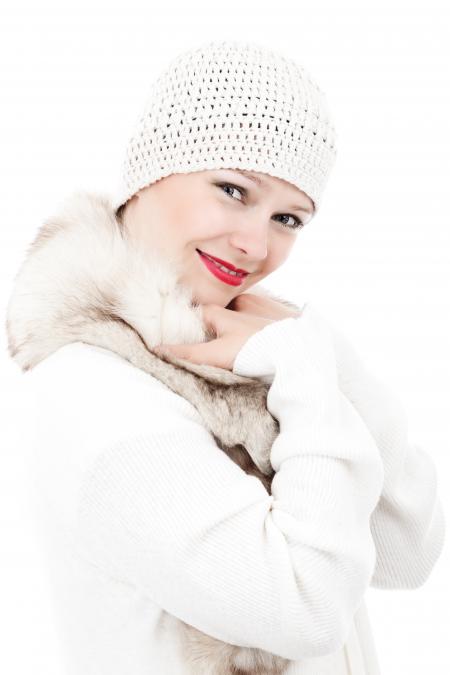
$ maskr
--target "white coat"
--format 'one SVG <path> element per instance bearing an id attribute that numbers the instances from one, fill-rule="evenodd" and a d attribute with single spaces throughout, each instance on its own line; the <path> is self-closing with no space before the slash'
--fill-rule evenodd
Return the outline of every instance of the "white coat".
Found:
<path id="1" fill-rule="evenodd" d="M 157 343 L 198 342 L 209 337 L 202 323 L 201 307 L 194 306 L 189 292 L 177 285 L 177 269 L 132 247 L 124 238 L 107 196 L 76 192 L 40 230 L 18 274 L 8 308 L 7 327 L 10 354 L 35 383 L 38 391 L 67 386 L 78 377 L 72 366 L 109 369 L 115 387 L 124 379 L 130 388 L 137 367 L 154 393 L 156 385 L 187 401 L 198 418 L 192 463 L 203 440 L 201 424 L 210 435 L 208 443 L 227 455 L 242 474 L 260 481 L 242 484 L 242 490 L 257 490 L 268 530 L 246 554 L 245 609 L 237 603 L 224 612 L 211 567 L 203 581 L 210 594 L 199 588 L 197 609 L 189 581 L 193 555 L 199 570 L 205 562 L 200 541 L 185 539 L 186 548 L 175 556 L 176 542 L 188 535 L 185 525 L 169 537 L 176 563 L 171 572 L 171 549 L 163 547 L 161 526 L 127 536 L 156 512 L 147 501 L 153 484 L 142 469 L 124 489 L 143 448 L 128 438 L 142 423 L 122 405 L 106 434 L 97 410 L 74 447 L 63 437 L 67 431 L 52 422 L 52 405 L 44 405 L 41 424 L 42 456 L 39 483 L 46 492 L 47 520 L 59 513 L 48 533 L 53 564 L 60 566 L 58 594 L 62 597 L 71 584 L 78 587 L 78 603 L 66 599 L 64 611 L 66 627 L 86 613 L 93 596 L 105 627 L 122 607 L 121 622 L 134 615 L 121 595 L 120 607 L 113 606 L 114 585 L 119 579 L 145 598 L 162 596 L 134 627 L 148 630 L 148 644 L 123 643 L 112 667 L 113 645 L 102 638 L 90 645 L 95 674 L 162 672 L 227 675 L 232 673 L 376 675 L 379 671 L 363 594 L 369 585 L 380 588 L 416 588 L 424 583 L 442 550 L 445 526 L 441 503 L 437 495 L 434 464 L 422 449 L 408 443 L 403 409 L 389 391 L 366 370 L 348 340 L 307 303 L 299 318 L 275 322 L 251 338 L 238 355 L 232 372 L 154 355 L 151 350 Z M 252 542 L 259 520 L 245 521 L 247 507 L 232 489 L 220 502 L 218 490 L 193 511 L 206 514 L 214 501 L 216 520 L 208 525 L 213 532 L 233 504 L 241 520 L 216 544 L 224 561 L 236 545 L 238 528 L 246 526 Z M 102 459 L 114 442 L 114 433 L 125 439 L 130 462 L 108 483 L 109 464 L 102 476 Z M 147 437 L 156 436 L 157 425 L 177 424 L 155 404 L 154 394 L 149 397 Z M 166 660 L 149 645 L 173 641 L 173 654 Z M 71 673 L 88 675 L 86 657 L 73 658 Z M 177 500 L 185 474 L 172 472 L 171 479 Z M 146 539 L 152 530 L 155 553 L 146 560 Z M 316 496 L 331 476 L 330 491 L 321 502 Z M 164 462 L 151 478 L 164 486 Z M 99 594 L 85 591 L 95 587 L 91 566 L 97 569 Z M 108 400 L 108 393 L 95 385 L 96 401 Z M 286 469 L 295 451 L 299 472 Z M 166 637 L 157 636 L 155 607 Z M 207 602 L 217 591 L 216 617 Z M 64 529 L 64 556 L 55 552 Z M 129 502 L 131 494 L 146 494 L 146 499 Z M 69 411 L 82 408 L 82 401 L 66 405 Z M 65 447 L 55 464 L 54 448 Z M 304 373 L 309 389 L 299 392 Z M 200 520 L 191 519 L 193 538 Z M 296 423 L 294 436 L 282 432 Z M 314 479 L 317 491 L 306 497 Z M 107 349 L 117 357 L 105 361 Z M 260 286 L 250 291 L 271 294 Z M 169 408 L 174 421 L 177 414 L 171 402 Z M 176 596 L 168 597 L 179 579 Z M 161 593 L 167 580 L 169 595 Z M 334 460 L 322 467 L 323 457 Z"/>

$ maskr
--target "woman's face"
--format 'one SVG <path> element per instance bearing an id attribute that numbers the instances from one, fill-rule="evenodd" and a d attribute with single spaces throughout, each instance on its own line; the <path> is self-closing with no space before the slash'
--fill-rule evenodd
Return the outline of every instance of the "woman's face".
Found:
<path id="1" fill-rule="evenodd" d="M 192 289 L 194 300 L 200 304 L 217 304 L 226 307 L 234 297 L 246 291 L 281 266 L 288 256 L 302 226 L 313 217 L 313 202 L 305 193 L 287 181 L 266 174 L 235 169 L 220 169 L 196 172 L 172 174 L 142 189 L 129 200 L 121 216 L 125 230 L 138 245 L 175 261 L 180 265 L 181 275 L 178 280 Z M 249 273 L 243 277 L 232 276 L 219 270 L 213 263 L 206 263 L 198 251 L 220 259 Z M 261 180 L 257 185 L 250 177 Z"/>

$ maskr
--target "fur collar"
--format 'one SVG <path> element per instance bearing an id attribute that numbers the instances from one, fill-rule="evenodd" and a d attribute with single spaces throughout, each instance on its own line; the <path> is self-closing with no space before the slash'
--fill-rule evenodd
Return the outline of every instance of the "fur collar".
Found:
<path id="1" fill-rule="evenodd" d="M 43 359 L 65 344 L 83 339 L 83 316 L 94 320 L 109 313 L 132 327 L 140 336 L 149 349 L 160 343 L 179 344 L 201 342 L 208 338 L 202 320 L 201 308 L 194 304 L 190 290 L 178 283 L 179 270 L 173 260 L 169 262 L 136 248 L 123 234 L 108 194 L 79 191 L 71 194 L 62 204 L 55 214 L 47 219 L 39 229 L 16 276 L 7 311 L 6 327 L 9 353 L 24 371 L 32 368 Z M 270 295 L 266 289 L 257 285 L 250 292 Z"/>

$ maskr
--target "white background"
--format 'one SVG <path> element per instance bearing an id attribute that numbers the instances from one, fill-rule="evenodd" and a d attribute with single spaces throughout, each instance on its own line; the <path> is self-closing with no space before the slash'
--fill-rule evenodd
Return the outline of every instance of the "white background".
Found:
<path id="1" fill-rule="evenodd" d="M 13 277 L 42 219 L 51 214 L 57 202 L 77 187 L 109 190 L 114 186 L 128 136 L 151 80 L 179 53 L 209 39 L 251 39 L 280 50 L 303 64 L 326 93 L 338 133 L 338 157 L 325 193 L 320 213 L 302 233 L 289 261 L 265 283 L 293 301 L 307 299 L 346 333 L 373 371 L 396 391 L 408 413 L 410 438 L 421 443 L 436 464 L 444 510 L 449 512 L 450 310 L 449 130 L 450 104 L 448 40 L 450 29 L 448 2 L 410 0 L 277 2 L 162 2 L 30 2 L 16 1 L 0 5 L 0 170 L 1 208 L 0 252 L 1 310 L 4 315 Z M 0 671 L 12 675 L 63 675 L 58 660 L 58 645 L 37 541 L 29 510 L 26 476 L 27 411 L 21 394 L 22 378 L 17 365 L 8 357 L 5 331 L 0 332 L 0 354 L 2 402 L 0 488 L 0 635 Z M 450 672 L 450 627 L 447 545 L 425 586 L 414 591 L 368 591 L 366 598 L 383 675 L 441 674 Z"/>

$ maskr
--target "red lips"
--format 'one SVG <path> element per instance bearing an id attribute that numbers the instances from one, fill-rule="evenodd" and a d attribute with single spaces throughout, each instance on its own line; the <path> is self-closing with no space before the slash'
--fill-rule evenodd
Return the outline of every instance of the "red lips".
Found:
<path id="1" fill-rule="evenodd" d="M 241 286 L 248 275 L 238 274 L 240 273 L 235 274 L 230 271 L 225 271 L 220 268 L 214 261 L 209 259 L 207 256 L 197 249 L 198 254 L 199 252 L 199 257 L 208 270 L 218 279 L 222 282 L 232 286 Z"/>
<path id="2" fill-rule="evenodd" d="M 209 257 L 216 261 L 220 264 L 224 266 L 233 271 L 248 275 L 249 273 L 248 271 L 240 268 L 237 268 L 232 264 L 228 262 L 214 256 L 206 252 L 196 249 L 201 253 L 205 254 Z"/>

